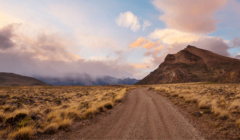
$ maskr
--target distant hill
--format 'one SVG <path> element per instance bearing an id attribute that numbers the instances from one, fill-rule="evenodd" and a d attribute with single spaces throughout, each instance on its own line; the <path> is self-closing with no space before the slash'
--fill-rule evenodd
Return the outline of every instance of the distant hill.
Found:
<path id="1" fill-rule="evenodd" d="M 60 78 L 58 77 L 46 77 L 36 76 L 34 77 L 40 80 L 45 82 L 46 83 L 53 85 L 117 85 L 121 84 L 128 85 L 132 85 L 139 81 L 139 80 L 129 78 L 121 79 L 116 78 L 109 76 L 105 76 L 94 78 L 87 74 L 80 74 L 82 75 L 72 76 L 68 76 Z"/>
<path id="2" fill-rule="evenodd" d="M 23 76 L 12 73 L 8 73 L 0 72 L 0 86 L 33 86 L 37 85 L 44 86 L 49 85 L 41 81 L 31 77 Z"/>
<path id="3" fill-rule="evenodd" d="M 163 63 L 155 70 L 148 75 L 140 81 L 135 84 L 139 85 L 151 84 L 172 83 L 198 82 L 240 82 L 240 60 L 219 55 L 212 52 L 189 45 L 184 49 L 175 54 L 168 54 L 165 59 Z"/>

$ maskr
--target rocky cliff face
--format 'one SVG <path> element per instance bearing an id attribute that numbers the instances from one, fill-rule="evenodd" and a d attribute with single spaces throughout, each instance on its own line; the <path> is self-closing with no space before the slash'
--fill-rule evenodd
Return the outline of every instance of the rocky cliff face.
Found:
<path id="1" fill-rule="evenodd" d="M 141 84 L 150 84 L 173 83 L 197 82 L 240 82 L 240 60 L 227 57 L 216 54 L 212 52 L 194 47 L 189 45 L 184 49 L 175 54 L 171 54 L 167 55 L 164 62 L 157 69 L 152 72 L 147 76 L 136 84 L 140 85 Z"/>

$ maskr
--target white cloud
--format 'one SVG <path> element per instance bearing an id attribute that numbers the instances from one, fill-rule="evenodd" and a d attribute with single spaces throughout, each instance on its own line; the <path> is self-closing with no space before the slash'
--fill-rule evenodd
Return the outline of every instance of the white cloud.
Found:
<path id="1" fill-rule="evenodd" d="M 150 21 L 146 20 L 145 19 L 143 25 L 142 30 L 144 31 L 147 27 L 152 25 L 152 23 Z"/>
<path id="2" fill-rule="evenodd" d="M 149 38 L 152 39 L 162 39 L 162 42 L 166 44 L 184 43 L 193 42 L 191 41 L 196 41 L 200 38 L 202 37 L 200 36 L 195 34 L 183 32 L 176 30 L 172 29 L 168 29 L 169 28 L 165 29 L 157 29 L 149 35 Z"/>
<path id="3" fill-rule="evenodd" d="M 128 11 L 124 13 L 120 13 L 119 17 L 116 19 L 116 22 L 118 26 L 126 27 L 126 28 L 130 27 L 132 31 L 136 32 L 137 31 L 138 31 L 141 26 L 139 23 L 138 17 L 133 14 L 132 12 Z"/>

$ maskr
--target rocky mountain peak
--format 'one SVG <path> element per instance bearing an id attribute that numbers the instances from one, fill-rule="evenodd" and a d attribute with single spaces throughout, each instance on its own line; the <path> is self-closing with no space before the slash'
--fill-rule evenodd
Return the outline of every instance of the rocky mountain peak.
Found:
<path id="1" fill-rule="evenodd" d="M 175 54 L 168 54 L 165 59 L 163 63 L 157 69 L 152 72 L 147 76 L 136 84 L 153 84 L 168 83 L 201 82 L 240 82 L 240 60 L 219 55 L 204 49 L 200 49 L 194 46 L 189 45 L 184 49 Z"/>

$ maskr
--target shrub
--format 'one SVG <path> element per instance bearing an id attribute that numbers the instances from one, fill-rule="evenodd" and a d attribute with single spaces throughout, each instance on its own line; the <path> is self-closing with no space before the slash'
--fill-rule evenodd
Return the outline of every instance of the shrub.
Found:
<path id="1" fill-rule="evenodd" d="M 16 114 L 14 115 L 16 116 L 11 116 L 6 119 L 6 123 L 11 124 L 9 125 L 14 125 L 18 122 L 25 118 L 27 115 L 26 113 L 18 113 Z"/>
<path id="2" fill-rule="evenodd" d="M 106 103 L 104 106 L 105 108 L 110 109 L 114 106 L 113 105 L 112 103 Z"/>
<path id="3" fill-rule="evenodd" d="M 18 127 L 22 127 L 26 126 L 30 124 L 33 124 L 34 122 L 32 118 L 31 117 L 27 117 L 22 120 L 21 121 L 21 122 L 17 124 Z"/>

